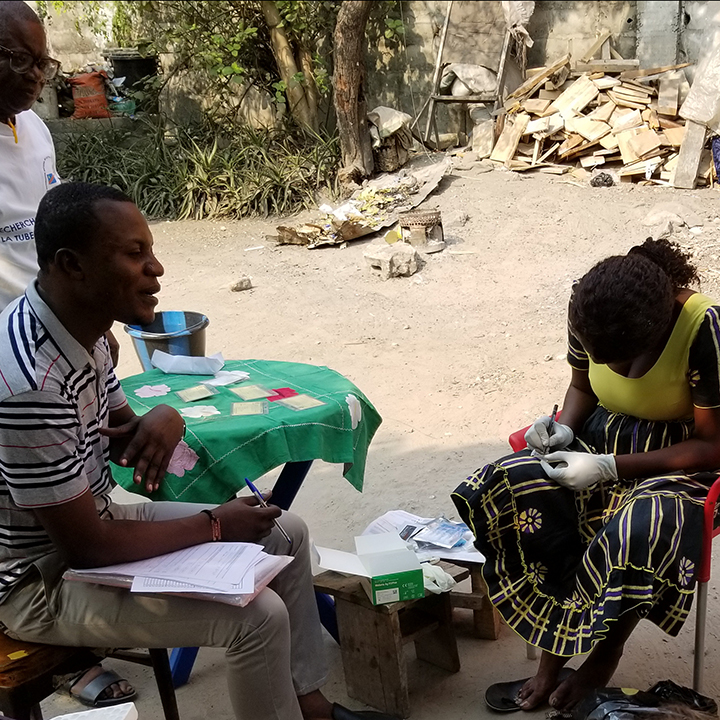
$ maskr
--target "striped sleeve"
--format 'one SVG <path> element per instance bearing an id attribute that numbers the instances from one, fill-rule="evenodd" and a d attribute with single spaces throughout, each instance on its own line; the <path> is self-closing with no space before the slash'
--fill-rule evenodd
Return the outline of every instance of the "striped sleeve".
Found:
<path id="1" fill-rule="evenodd" d="M 84 467 L 85 456 L 92 451 L 93 442 L 102 441 L 96 427 L 94 431 L 98 438 L 80 438 L 80 423 L 76 410 L 68 400 L 54 393 L 34 391 L 10 397 L 0 403 L 0 473 L 16 506 L 27 508 L 56 505 L 73 500 L 87 490 L 89 486 Z"/>
<path id="2" fill-rule="evenodd" d="M 107 386 L 108 402 L 108 408 L 109 412 L 113 412 L 122 408 L 128 404 L 124 391 L 114 372 L 114 370 L 111 365 L 108 369 L 106 388 Z"/>
<path id="3" fill-rule="evenodd" d="M 568 325 L 568 345 L 567 360 L 571 367 L 577 370 L 588 372 L 589 368 L 589 358 L 587 353 Z"/>
<path id="4" fill-rule="evenodd" d="M 720 306 L 711 306 L 707 311 L 689 351 L 689 379 L 694 406 L 701 408 L 720 408 Z"/>

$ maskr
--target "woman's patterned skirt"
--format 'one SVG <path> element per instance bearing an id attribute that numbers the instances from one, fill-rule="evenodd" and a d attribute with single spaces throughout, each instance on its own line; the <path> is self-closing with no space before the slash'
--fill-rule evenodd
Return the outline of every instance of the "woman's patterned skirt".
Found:
<path id="1" fill-rule="evenodd" d="M 483 570 L 491 600 L 510 627 L 531 644 L 558 655 L 569 656 L 587 653 L 608 631 L 611 623 L 630 610 L 652 621 L 670 635 L 677 635 L 691 607 L 701 547 L 704 500 L 715 473 L 677 474 L 595 485 L 580 491 L 569 490 L 548 479 L 539 462 L 527 449 L 485 466 L 465 480 L 451 495 L 461 516 L 474 532 L 477 549 L 487 557 Z M 598 406 L 569 450 L 621 454 L 654 450 L 688 439 L 693 432 L 693 421 L 672 423 L 652 422 L 610 412 Z"/>

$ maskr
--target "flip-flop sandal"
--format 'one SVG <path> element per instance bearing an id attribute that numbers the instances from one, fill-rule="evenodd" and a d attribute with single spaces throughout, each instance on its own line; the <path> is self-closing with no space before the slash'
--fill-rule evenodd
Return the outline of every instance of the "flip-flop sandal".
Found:
<path id="1" fill-rule="evenodd" d="M 485 695 L 485 701 L 487 706 L 494 711 L 503 713 L 520 711 L 521 709 L 518 703 L 518 696 L 520 691 L 524 685 L 530 678 L 526 678 L 520 680 L 509 682 L 493 684 L 487 688 Z M 570 668 L 562 668 L 558 677 L 558 681 L 562 682 L 572 675 L 574 670 Z"/>
<path id="2" fill-rule="evenodd" d="M 100 694 L 113 684 L 124 681 L 117 673 L 112 670 L 105 669 L 101 673 L 78 692 L 72 692 L 72 687 L 82 678 L 86 671 L 80 674 L 70 685 L 68 689 L 72 697 L 78 700 L 84 705 L 95 708 L 107 707 L 125 703 L 132 701 L 138 695 L 136 690 L 118 697 L 100 698 Z"/>

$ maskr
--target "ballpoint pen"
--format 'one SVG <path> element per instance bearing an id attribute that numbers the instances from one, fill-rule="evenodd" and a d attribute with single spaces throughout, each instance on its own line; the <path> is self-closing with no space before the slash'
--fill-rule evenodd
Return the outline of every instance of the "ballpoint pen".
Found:
<path id="1" fill-rule="evenodd" d="M 552 432 L 556 418 L 558 409 L 558 404 L 555 404 L 553 408 L 547 430 L 548 434 L 548 450 L 549 448 L 549 438 L 552 436 Z"/>
<path id="2" fill-rule="evenodd" d="M 247 478 L 244 479 L 247 486 L 255 496 L 262 507 L 267 508 L 268 506 L 263 496 L 251 481 Z M 278 520 L 273 519 L 274 524 L 289 544 L 292 544 L 292 539 L 277 521 Z"/>

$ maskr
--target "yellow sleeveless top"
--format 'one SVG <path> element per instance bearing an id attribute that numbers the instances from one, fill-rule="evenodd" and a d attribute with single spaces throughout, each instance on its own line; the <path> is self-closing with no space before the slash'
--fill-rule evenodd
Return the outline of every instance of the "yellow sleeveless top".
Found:
<path id="1" fill-rule="evenodd" d="M 717 303 L 704 295 L 696 292 L 687 299 L 681 310 L 669 339 L 661 355 L 651 369 L 640 378 L 628 378 L 614 372 L 606 365 L 589 362 L 589 381 L 601 405 L 611 412 L 617 412 L 653 421 L 667 421 L 693 418 L 693 405 L 688 377 L 689 367 L 689 350 L 703 321 L 707 309 Z"/>

